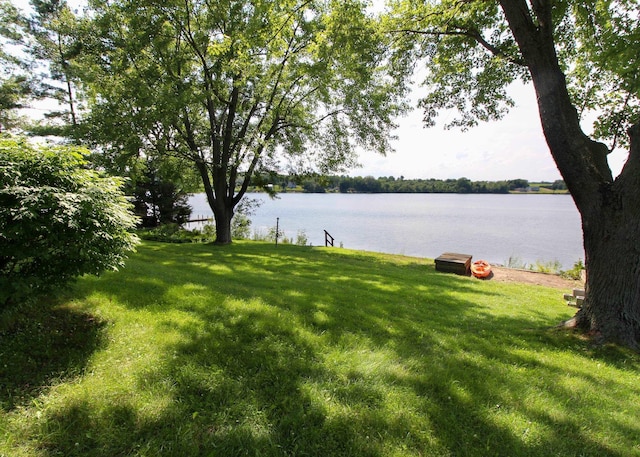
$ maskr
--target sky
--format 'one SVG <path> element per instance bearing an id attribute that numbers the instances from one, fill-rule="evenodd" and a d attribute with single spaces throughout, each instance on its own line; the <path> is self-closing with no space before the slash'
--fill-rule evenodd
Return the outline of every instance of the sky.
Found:
<path id="1" fill-rule="evenodd" d="M 458 128 L 446 130 L 442 126 L 453 119 L 453 115 L 442 114 L 437 125 L 430 128 L 423 128 L 421 109 L 415 109 L 406 116 L 398 120 L 399 128 L 394 132 L 398 138 L 392 144 L 396 151 L 385 156 L 363 151 L 359 156 L 362 167 L 351 170 L 350 176 L 403 176 L 410 179 L 427 178 L 445 179 L 465 177 L 474 181 L 496 181 L 522 178 L 534 182 L 546 181 L 551 182 L 561 178 L 544 139 L 537 108 L 535 93 L 532 84 L 515 83 L 509 90 L 517 105 L 502 119 L 481 124 L 464 132 Z M 609 162 L 615 177 L 619 173 L 626 157 L 624 151 L 615 151 L 609 155 Z M 583 126 L 586 132 L 590 132 L 590 126 L 586 121 Z M 418 98 L 420 89 L 416 87 L 413 98 Z"/>
<path id="2" fill-rule="evenodd" d="M 416 109 L 398 121 L 399 127 L 394 134 L 399 138 L 392 143 L 396 152 L 383 157 L 378 154 L 363 152 L 359 155 L 362 168 L 355 168 L 348 174 L 354 176 L 403 176 L 410 179 L 429 178 L 444 179 L 465 177 L 474 181 L 496 181 L 522 178 L 534 182 L 547 181 L 551 182 L 562 178 L 551 156 L 543 135 L 537 108 L 535 93 L 532 84 L 514 83 L 508 91 L 517 104 L 501 121 L 483 123 L 464 132 L 459 129 L 444 130 L 443 126 L 454 119 L 442 113 L 437 125 L 427 129 L 423 127 L 421 110 Z M 619 174 L 626 159 L 626 151 L 615 150 L 608 157 L 614 177 Z M 380 12 L 385 9 L 385 0 L 372 0 L 372 12 Z M 413 101 L 421 98 L 420 89 L 416 84 L 412 97 Z M 588 134 L 592 131 L 590 122 L 583 122 L 583 130 Z"/>
<path id="3" fill-rule="evenodd" d="M 546 145 L 539 120 L 534 90 L 531 84 L 514 83 L 509 91 L 516 104 L 503 119 L 481 124 L 464 132 L 458 128 L 446 130 L 442 126 L 453 119 L 453 114 L 441 114 L 438 125 L 427 129 L 423 127 L 421 109 L 415 109 L 397 120 L 399 126 L 394 133 L 399 138 L 391 143 L 395 151 L 384 156 L 372 152 L 360 151 L 359 158 L 361 167 L 352 169 L 347 173 L 352 176 L 403 176 L 409 179 L 429 178 L 444 179 L 465 177 L 474 181 L 496 181 L 522 178 L 534 182 L 546 181 L 553 182 L 561 177 Z M 626 159 L 626 151 L 618 150 L 609 155 L 609 163 L 614 175 L 618 175 Z M 422 89 L 416 86 L 410 99 L 418 101 Z M 28 9 L 28 0 L 12 0 L 15 5 Z M 81 5 L 84 0 L 68 0 L 71 5 Z M 590 133 L 591 127 L 586 121 L 583 125 L 586 133 Z M 382 0 L 373 0 L 379 10 L 383 4 Z"/>

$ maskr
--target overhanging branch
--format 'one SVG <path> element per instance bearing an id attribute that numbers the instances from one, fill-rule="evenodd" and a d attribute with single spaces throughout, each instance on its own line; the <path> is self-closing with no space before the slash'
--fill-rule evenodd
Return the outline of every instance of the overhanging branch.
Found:
<path id="1" fill-rule="evenodd" d="M 479 31 L 470 29 L 468 30 L 451 30 L 443 31 L 427 30 L 405 29 L 390 30 L 389 33 L 398 33 L 433 36 L 435 37 L 450 36 L 465 36 L 471 38 L 495 56 L 503 59 L 515 65 L 522 66 L 526 66 L 526 65 L 523 59 L 512 56 L 506 53 L 498 47 L 490 43 L 481 35 Z"/>

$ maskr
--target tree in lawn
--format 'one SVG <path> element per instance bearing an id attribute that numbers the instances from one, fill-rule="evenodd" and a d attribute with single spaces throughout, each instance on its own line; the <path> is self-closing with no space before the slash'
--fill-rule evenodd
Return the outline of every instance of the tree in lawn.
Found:
<path id="1" fill-rule="evenodd" d="M 25 57 L 17 51 L 25 45 L 28 36 L 26 33 L 27 21 L 16 7 L 6 0 L 0 0 L 0 133 L 8 131 L 23 124 L 16 111 L 26 107 L 27 101 L 34 96 L 34 87 L 30 72 L 30 66 Z"/>
<path id="2" fill-rule="evenodd" d="M 364 5 L 358 0 L 334 1 L 327 0 L 229 1 L 170 0 L 142 2 L 130 0 L 90 1 L 92 22 L 85 41 L 85 86 L 92 97 L 90 122 L 137 125 L 139 134 L 148 135 L 144 140 L 160 144 L 163 151 L 190 161 L 197 169 L 216 221 L 217 244 L 231 243 L 231 219 L 254 174 L 287 165 L 302 168 L 318 167 L 323 172 L 336 171 L 354 163 L 356 145 L 385 153 L 389 148 L 390 130 L 394 127 L 392 116 L 403 108 L 397 101 L 405 88 L 393 83 L 384 64 L 384 46 L 374 20 L 366 14 Z"/>
<path id="3" fill-rule="evenodd" d="M 128 193 L 134 197 L 134 204 L 136 215 L 140 217 L 142 227 L 155 227 L 162 224 L 176 224 L 181 225 L 187 222 L 191 215 L 192 209 L 188 204 L 189 195 L 186 191 L 188 184 L 184 179 L 193 174 L 183 168 L 179 162 L 166 157 L 162 160 L 146 160 L 141 158 L 137 160 L 139 164 L 134 173 L 130 172 L 129 189 Z M 193 189 L 198 189 L 192 183 Z"/>
<path id="4" fill-rule="evenodd" d="M 76 17 L 65 0 L 30 0 L 34 11 L 29 21 L 29 33 L 32 38 L 29 48 L 30 54 L 40 63 L 48 66 L 48 74 L 39 75 L 40 83 L 40 90 L 43 96 L 57 101 L 61 107 L 67 107 L 61 111 L 52 111 L 47 114 L 47 119 L 60 119 L 63 123 L 45 125 L 35 130 L 39 133 L 73 137 L 78 124 L 78 104 L 74 82 L 76 78 L 74 74 L 76 70 L 72 64 L 74 55 L 81 49 L 81 45 L 74 35 L 77 28 Z"/>
<path id="5" fill-rule="evenodd" d="M 427 124 L 432 125 L 439 110 L 453 108 L 463 114 L 451 125 L 470 126 L 481 120 L 498 119 L 512 104 L 504 88 L 514 80 L 532 81 L 536 92 L 541 123 L 548 146 L 581 215 L 587 271 L 586 300 L 571 323 L 590 332 L 597 339 L 640 348 L 640 205 L 637 200 L 640 189 L 640 79 L 637 74 L 640 63 L 640 26 L 637 1 L 595 1 L 588 2 L 533 0 L 474 1 L 446 0 L 435 2 L 398 0 L 395 4 L 387 27 L 396 38 L 397 48 L 406 65 L 410 62 L 409 56 L 425 59 L 429 70 L 425 84 L 429 92 L 421 101 Z M 615 178 L 608 165 L 607 155 L 615 145 L 628 146 L 629 154 L 621 173 Z M 600 115 L 590 138 L 580 125 L 580 113 L 595 109 Z M 610 148 L 598 140 L 611 140 Z"/>
<path id="6" fill-rule="evenodd" d="M 0 138 L 0 306 L 59 287 L 77 276 L 89 273 L 97 274 L 106 269 L 114 269 L 121 265 L 128 251 L 133 249 L 137 241 L 136 236 L 129 231 L 135 227 L 136 220 L 131 211 L 131 207 L 121 190 L 122 180 L 88 169 L 86 160 L 87 150 L 73 147 L 35 147 L 23 139 Z"/>
<path id="7" fill-rule="evenodd" d="M 74 96 L 72 58 L 78 43 L 71 33 L 76 29 L 75 18 L 64 0 L 33 0 L 34 14 L 28 19 L 19 10 L 6 0 L 0 0 L 0 69 L 0 132 L 18 126 L 37 134 L 71 136 L 76 122 L 77 101 Z M 16 109 L 27 108 L 29 102 L 44 99 L 55 100 L 67 106 L 68 112 L 46 112 L 45 119 L 61 118 L 64 122 L 60 124 L 27 122 L 16 116 Z M 41 72 L 47 65 L 49 72 Z"/>

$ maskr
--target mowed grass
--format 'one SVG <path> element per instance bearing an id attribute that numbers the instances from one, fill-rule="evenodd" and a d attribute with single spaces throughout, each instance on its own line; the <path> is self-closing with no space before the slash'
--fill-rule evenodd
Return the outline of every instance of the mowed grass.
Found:
<path id="1" fill-rule="evenodd" d="M 164 244 L 145 242 L 122 271 L 81 279 L 60 303 L 3 313 L 0 320 L 0 456 L 593 456 L 640 456 L 640 356 L 615 347 L 592 347 L 587 340 L 553 327 L 574 313 L 564 303 L 560 289 L 485 281 L 436 272 L 432 260 L 332 249 L 239 242 L 229 246 Z"/>

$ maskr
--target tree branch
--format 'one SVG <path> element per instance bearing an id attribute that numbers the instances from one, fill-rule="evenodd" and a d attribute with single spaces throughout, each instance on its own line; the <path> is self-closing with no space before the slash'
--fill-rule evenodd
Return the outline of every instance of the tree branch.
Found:
<path id="1" fill-rule="evenodd" d="M 389 33 L 399 33 L 423 35 L 438 37 L 445 36 L 465 36 L 471 38 L 495 56 L 503 59 L 515 65 L 522 66 L 526 66 L 525 60 L 511 56 L 503 51 L 498 47 L 490 43 L 481 35 L 479 31 L 471 29 L 465 30 L 466 29 L 441 31 L 429 30 L 404 29 L 390 30 Z"/>

